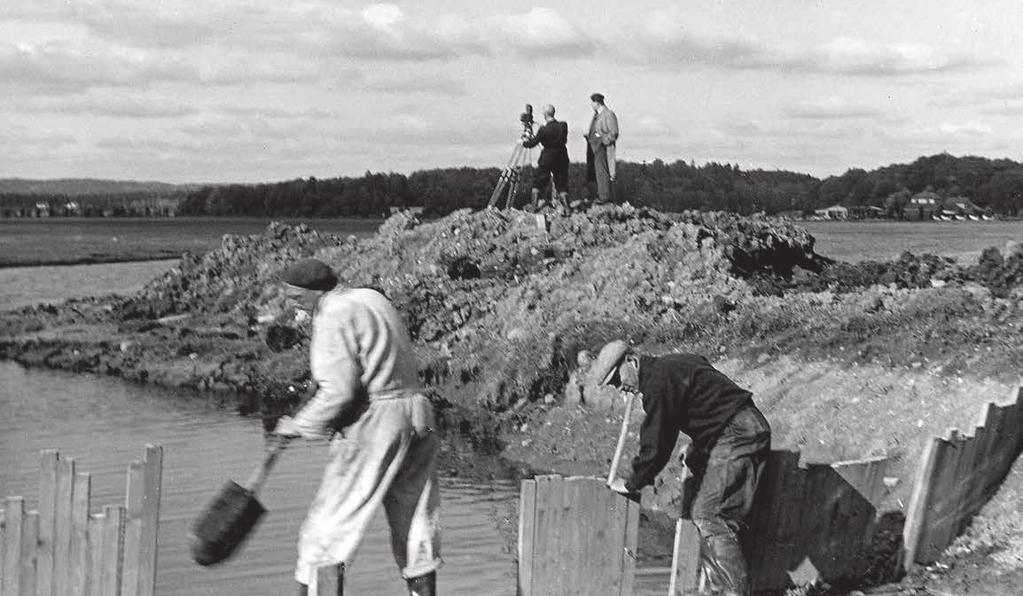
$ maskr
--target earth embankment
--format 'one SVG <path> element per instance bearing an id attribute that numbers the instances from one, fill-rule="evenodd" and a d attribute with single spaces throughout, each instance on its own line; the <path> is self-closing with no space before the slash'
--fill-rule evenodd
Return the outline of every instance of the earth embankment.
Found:
<path id="1" fill-rule="evenodd" d="M 622 408 L 608 391 L 585 386 L 578 356 L 614 338 L 626 338 L 644 352 L 690 351 L 705 354 L 738 382 L 751 388 L 774 428 L 774 447 L 799 448 L 806 460 L 833 461 L 894 455 L 889 507 L 904 507 L 923 439 L 950 426 L 969 427 L 983 402 L 1010 398 L 1023 357 L 1023 258 L 1017 245 L 986 250 L 976 265 L 963 266 L 939 257 L 907 254 L 892 262 L 840 263 L 814 253 L 814 238 L 788 221 L 713 213 L 686 213 L 673 217 L 625 205 L 601 207 L 566 216 L 549 214 L 542 220 L 524 211 L 462 211 L 426 224 L 405 213 L 395 215 L 368 241 L 320 234 L 303 227 L 273 224 L 257 236 L 225 236 L 220 248 L 201 256 L 186 256 L 176 268 L 131 297 L 82 300 L 0 314 L 0 356 L 27 364 L 117 375 L 132 380 L 211 391 L 244 412 L 259 412 L 269 424 L 308 395 L 307 330 L 287 306 L 276 276 L 290 261 L 313 254 L 332 265 L 346 285 L 375 287 L 388 296 L 404 315 L 421 361 L 421 378 L 453 437 L 473 450 L 497 454 L 530 470 L 604 474 L 616 439 Z M 646 502 L 669 511 L 678 494 L 668 470 Z"/>

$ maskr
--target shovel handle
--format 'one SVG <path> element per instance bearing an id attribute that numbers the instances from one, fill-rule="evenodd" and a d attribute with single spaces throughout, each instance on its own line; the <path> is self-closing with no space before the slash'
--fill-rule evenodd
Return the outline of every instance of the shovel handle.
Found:
<path id="1" fill-rule="evenodd" d="M 606 484 L 610 485 L 617 477 L 619 464 L 624 450 L 625 440 L 627 436 L 628 427 L 634 402 L 636 395 L 635 393 L 629 392 L 626 397 L 626 403 L 621 427 L 614 456 L 612 460 Z"/>
<path id="2" fill-rule="evenodd" d="M 260 465 L 254 470 L 247 483 L 246 487 L 251 493 L 256 494 L 265 482 L 277 459 L 287 446 L 291 439 L 283 436 L 277 436 L 273 443 L 265 452 L 264 457 Z"/>

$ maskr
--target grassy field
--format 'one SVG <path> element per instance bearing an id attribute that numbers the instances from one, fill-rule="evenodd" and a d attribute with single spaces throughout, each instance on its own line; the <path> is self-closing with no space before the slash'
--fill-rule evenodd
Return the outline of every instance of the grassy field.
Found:
<path id="1" fill-rule="evenodd" d="M 207 218 L 95 218 L 0 219 L 0 267 L 36 265 L 94 263 L 178 258 L 184 252 L 203 253 L 219 246 L 224 234 L 250 235 L 262 232 L 271 220 L 267 218 Z M 378 219 L 317 219 L 313 220 L 284 220 L 290 223 L 306 223 L 311 228 L 320 232 L 366 236 L 373 234 L 383 221 Z"/>
<path id="2" fill-rule="evenodd" d="M 795 222 L 810 232 L 816 239 L 815 249 L 817 253 L 830 258 L 852 262 L 866 260 L 886 261 L 897 257 L 905 251 L 920 255 L 927 253 L 955 258 L 961 262 L 975 262 L 983 249 L 994 246 L 1002 251 L 1008 240 L 1023 241 L 1023 221 L 954 222 L 835 221 Z"/>

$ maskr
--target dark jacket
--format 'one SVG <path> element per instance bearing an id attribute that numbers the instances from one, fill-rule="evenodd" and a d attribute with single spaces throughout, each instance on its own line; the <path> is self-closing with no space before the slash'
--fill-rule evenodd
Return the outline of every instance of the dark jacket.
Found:
<path id="1" fill-rule="evenodd" d="M 566 122 L 551 120 L 540 127 L 533 137 L 524 141 L 523 146 L 530 149 L 541 143 L 543 147 L 538 160 L 538 165 L 553 170 L 559 167 L 567 167 L 569 163 L 569 158 L 567 150 L 568 126 Z"/>
<path id="2" fill-rule="evenodd" d="M 640 356 L 639 384 L 645 416 L 640 433 L 640 451 L 633 461 L 633 475 L 627 485 L 632 491 L 651 484 L 670 457 L 680 432 L 689 436 L 697 453 L 707 450 L 713 445 L 725 425 L 740 408 L 752 400 L 752 393 L 740 387 L 710 364 L 705 357 L 693 354 L 671 354 L 659 357 Z"/>

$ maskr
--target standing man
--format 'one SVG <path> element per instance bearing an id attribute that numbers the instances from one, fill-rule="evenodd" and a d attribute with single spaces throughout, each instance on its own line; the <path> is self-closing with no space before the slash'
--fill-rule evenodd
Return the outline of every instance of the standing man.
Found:
<path id="1" fill-rule="evenodd" d="M 640 433 L 640 451 L 632 463 L 632 474 L 629 480 L 613 479 L 611 489 L 623 494 L 634 493 L 651 484 L 669 459 L 680 432 L 689 436 L 692 441 L 685 462 L 693 472 L 696 495 L 692 498 L 691 517 L 701 536 L 701 566 L 711 593 L 730 596 L 748 596 L 751 592 L 747 563 L 740 546 L 739 535 L 745 525 L 769 449 L 771 432 L 768 422 L 753 403 L 752 395 L 710 365 L 706 358 L 692 354 L 673 354 L 657 357 L 635 354 L 624 341 L 616 340 L 604 346 L 591 366 L 590 377 L 593 384 L 614 386 L 624 395 L 640 393 L 645 416 Z"/>
<path id="2" fill-rule="evenodd" d="M 594 115 L 588 132 L 585 136 L 587 143 L 587 168 L 588 180 L 596 182 L 598 199 L 597 203 L 606 203 L 611 200 L 612 190 L 612 184 L 615 179 L 616 144 L 619 133 L 619 127 L 615 113 L 605 105 L 603 95 L 599 93 L 594 93 L 590 97 Z"/>
<path id="3" fill-rule="evenodd" d="M 540 193 L 545 190 L 552 176 L 554 185 L 562 209 L 568 210 L 568 177 L 569 159 L 567 150 L 568 126 L 566 122 L 556 120 L 554 106 L 546 103 L 542 108 L 545 122 L 532 137 L 523 140 L 522 145 L 526 148 L 531 148 L 539 144 L 543 145 L 538 161 L 538 165 L 534 173 L 532 189 L 532 205 L 535 210 L 540 208 Z"/>
<path id="4" fill-rule="evenodd" d="M 283 273 L 285 295 L 297 308 L 312 315 L 310 370 L 317 387 L 315 395 L 292 417 L 282 417 L 274 432 L 282 437 L 331 438 L 331 456 L 319 488 L 300 530 L 296 574 L 301 596 L 307 595 L 320 567 L 350 564 L 362 537 L 378 506 L 383 503 L 391 531 L 392 551 L 411 596 L 435 596 L 436 569 L 441 565 L 438 524 L 439 498 L 436 465 L 437 440 L 432 404 L 419 392 L 417 363 L 407 334 L 397 311 L 383 295 L 371 289 L 339 287 L 332 269 L 317 259 L 302 259 Z"/>

